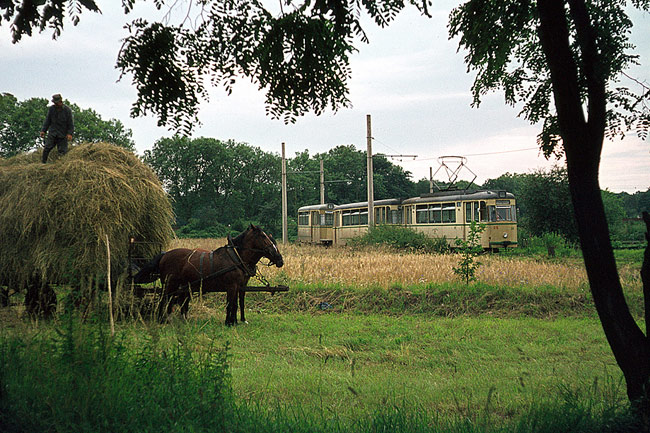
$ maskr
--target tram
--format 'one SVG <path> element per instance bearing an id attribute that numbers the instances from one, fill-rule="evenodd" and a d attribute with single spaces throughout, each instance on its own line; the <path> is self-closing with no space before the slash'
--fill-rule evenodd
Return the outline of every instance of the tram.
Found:
<path id="1" fill-rule="evenodd" d="M 480 244 L 484 249 L 495 250 L 517 246 L 517 223 L 516 200 L 513 194 L 500 190 L 482 190 L 476 191 L 448 190 L 406 199 L 387 199 L 374 201 L 375 224 L 407 227 L 433 238 L 444 238 L 453 248 L 457 239 L 467 240 L 472 222 L 484 224 L 487 228 L 481 233 Z M 368 202 L 360 202 L 340 205 L 328 204 L 301 207 L 298 211 L 298 241 L 303 242 L 328 245 L 345 245 L 349 239 L 365 234 L 368 230 Z"/>
<path id="2" fill-rule="evenodd" d="M 326 245 L 332 245 L 334 242 L 334 234 L 333 230 L 334 224 L 334 210 L 336 205 L 331 202 L 326 204 L 305 206 L 298 208 L 298 243 L 309 243 Z"/>

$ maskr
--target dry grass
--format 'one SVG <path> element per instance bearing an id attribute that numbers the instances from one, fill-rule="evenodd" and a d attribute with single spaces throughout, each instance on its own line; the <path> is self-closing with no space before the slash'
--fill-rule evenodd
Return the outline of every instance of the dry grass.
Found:
<path id="1" fill-rule="evenodd" d="M 0 161 L 0 231 L 2 238 L 0 245 L 0 280 L 21 285 L 36 277 L 49 282 L 70 283 L 106 273 L 106 236 L 110 242 L 112 263 L 117 271 L 125 267 L 130 236 L 164 245 L 168 243 L 172 236 L 171 221 L 173 216 L 170 202 L 155 174 L 132 153 L 108 143 L 74 145 L 64 157 L 53 156 L 49 164 L 40 163 L 41 150 Z M 154 253 L 153 249 L 142 254 Z"/>
<path id="2" fill-rule="evenodd" d="M 271 280 L 281 278 L 289 281 L 324 287 L 331 286 L 381 287 L 386 289 L 396 285 L 404 287 L 416 285 L 441 284 L 460 281 L 453 271 L 459 260 L 458 255 L 401 254 L 382 249 L 359 250 L 343 247 L 326 248 L 315 246 L 290 244 L 279 246 L 286 262 L 283 268 L 264 268 L 263 272 Z M 497 255 L 485 255 L 477 258 L 482 264 L 477 273 L 479 282 L 491 285 L 513 287 L 534 287 L 551 286 L 573 291 L 589 290 L 583 262 L 579 259 L 568 259 L 560 261 L 546 261 L 522 258 L 514 258 Z M 172 247 L 184 247 L 213 249 L 225 244 L 225 239 L 176 239 Z M 627 265 L 621 267 L 620 272 L 625 287 L 633 290 L 642 289 L 637 268 Z"/>

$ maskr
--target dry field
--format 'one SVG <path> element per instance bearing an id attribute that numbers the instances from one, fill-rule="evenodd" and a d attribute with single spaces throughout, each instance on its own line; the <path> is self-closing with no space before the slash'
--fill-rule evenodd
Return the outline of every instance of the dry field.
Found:
<path id="1" fill-rule="evenodd" d="M 278 245 L 285 259 L 285 265 L 282 269 L 259 267 L 268 280 L 285 281 L 325 287 L 329 285 L 349 285 L 357 287 L 376 287 L 389 288 L 394 285 L 408 286 L 458 282 L 459 278 L 453 273 L 453 267 L 458 265 L 460 257 L 455 254 L 440 255 L 418 254 L 402 254 L 387 250 L 377 249 L 359 250 L 343 247 L 325 247 L 292 244 Z M 586 273 L 581 258 L 542 260 L 530 258 L 507 257 L 497 254 L 486 254 L 477 258 L 482 264 L 477 272 L 478 281 L 489 285 L 517 287 L 525 286 L 530 287 L 552 286 L 578 292 L 588 290 Z M 213 249 L 226 244 L 225 239 L 176 239 L 172 247 L 180 247 Z M 638 267 L 623 265 L 619 269 L 624 287 L 628 290 L 642 290 Z"/>

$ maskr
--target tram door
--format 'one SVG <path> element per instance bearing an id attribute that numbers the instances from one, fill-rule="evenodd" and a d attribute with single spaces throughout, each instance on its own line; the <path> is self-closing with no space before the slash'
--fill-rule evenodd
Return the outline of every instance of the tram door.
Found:
<path id="1" fill-rule="evenodd" d="M 312 243 L 320 243 L 320 215 L 318 211 L 312 211 L 311 214 L 310 237 Z"/>
<path id="2" fill-rule="evenodd" d="M 463 236 L 464 240 L 467 240 L 469 234 L 471 221 L 479 222 L 479 211 L 480 207 L 478 201 L 472 201 L 470 202 L 464 202 L 464 209 L 465 221 L 463 225 Z"/>

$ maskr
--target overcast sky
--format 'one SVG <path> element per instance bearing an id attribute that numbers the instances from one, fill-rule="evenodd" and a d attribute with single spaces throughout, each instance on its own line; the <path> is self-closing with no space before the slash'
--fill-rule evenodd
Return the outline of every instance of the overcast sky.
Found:
<path id="1" fill-rule="evenodd" d="M 412 173 L 414 181 L 428 177 L 430 168 L 438 169 L 438 158 L 447 155 L 466 156 L 468 168 L 477 175 L 477 184 L 505 173 L 526 173 L 552 165 L 555 161 L 546 161 L 538 151 L 535 139 L 541 128 L 517 117 L 520 107 L 505 106 L 501 92 L 487 95 L 479 108 L 472 108 L 470 89 L 474 78 L 463 63 L 464 52 L 457 52 L 457 40 L 448 40 L 446 24 L 450 10 L 460 2 L 434 0 L 433 18 L 424 18 L 413 8 L 407 8 L 389 28 L 381 29 L 370 23 L 365 28 L 371 40 L 369 45 L 358 44 L 359 51 L 351 58 L 352 78 L 349 84 L 352 108 L 318 116 L 306 115 L 291 126 L 265 116 L 264 94 L 242 79 L 228 97 L 221 88 L 212 88 L 209 102 L 202 104 L 200 115 L 201 125 L 193 135 L 248 143 L 269 152 L 280 153 L 282 141 L 286 143 L 287 158 L 307 148 L 311 154 L 326 152 L 335 146 L 353 144 L 360 150 L 366 150 L 366 115 L 372 115 L 373 153 L 418 156 L 392 160 Z M 0 29 L 0 92 L 9 92 L 21 100 L 58 93 L 83 108 L 92 108 L 105 119 L 117 118 L 132 130 L 138 153 L 150 148 L 158 138 L 172 135 L 166 129 L 157 127 L 154 117 L 131 119 L 128 112 L 137 95 L 129 75 L 118 82 L 119 72 L 114 68 L 122 38 L 128 35 L 122 25 L 140 16 L 153 20 L 160 19 L 165 12 L 155 10 L 151 3 L 139 2 L 135 12 L 125 17 L 117 1 L 99 1 L 103 14 L 84 13 L 77 28 L 67 22 L 61 38 L 53 42 L 50 31 L 25 38 L 18 44 L 12 45 L 6 21 Z M 641 141 L 632 132 L 625 140 L 605 143 L 601 165 L 601 187 L 616 192 L 646 191 L 650 186 L 650 141 Z M 635 77 L 650 83 L 650 16 L 634 11 L 635 26 L 632 37 L 643 64 L 629 72 Z M 463 169 L 461 177 L 470 181 L 474 175 Z M 441 169 L 435 179 L 447 180 Z"/>

